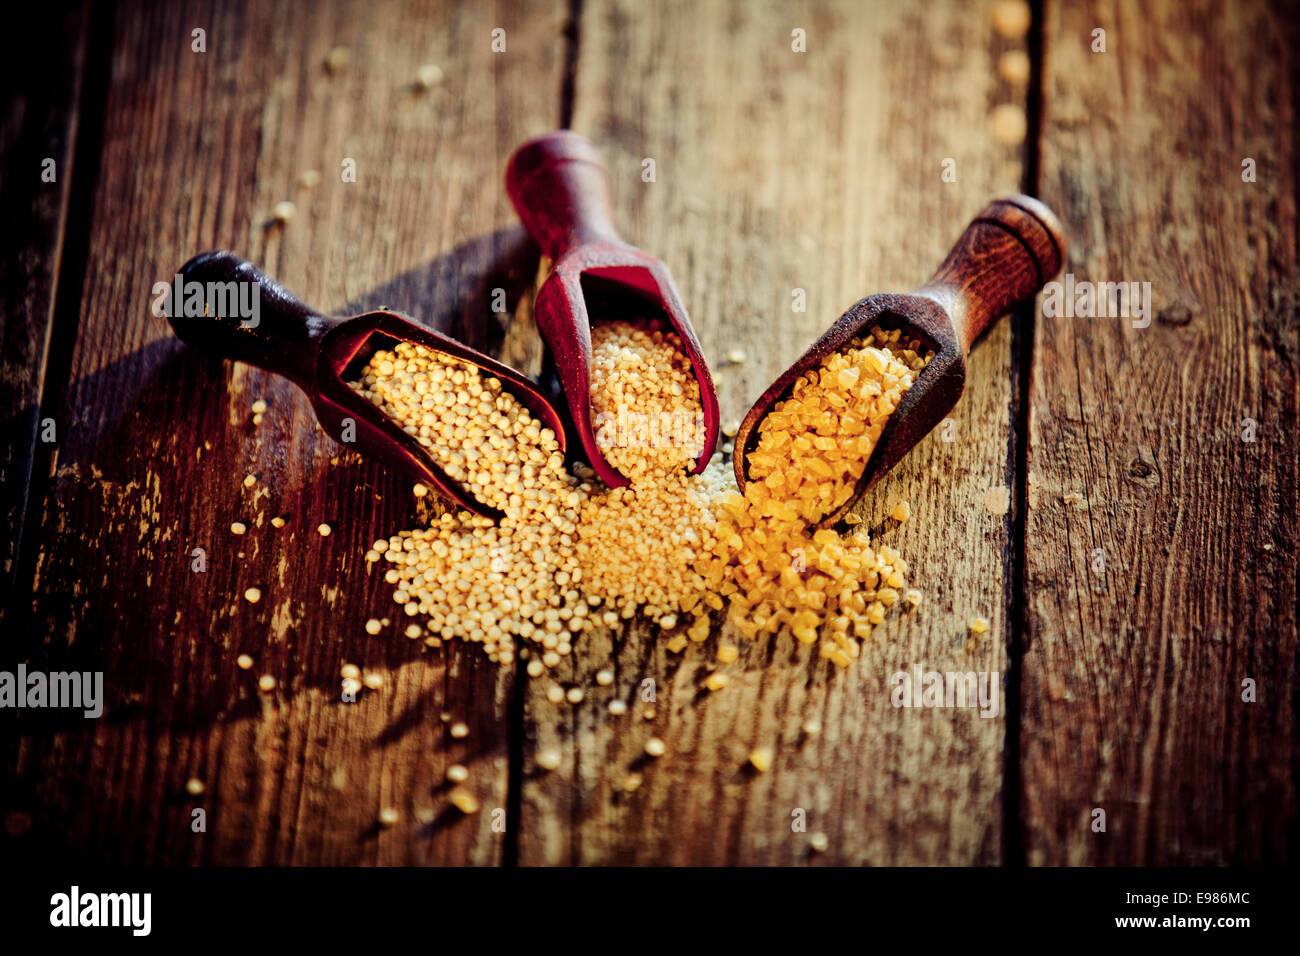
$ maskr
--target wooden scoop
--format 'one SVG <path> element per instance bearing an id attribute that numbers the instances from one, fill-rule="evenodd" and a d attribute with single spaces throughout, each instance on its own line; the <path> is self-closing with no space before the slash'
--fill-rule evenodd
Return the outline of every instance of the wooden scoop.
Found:
<path id="1" fill-rule="evenodd" d="M 614 229 L 608 176 L 592 143 L 574 132 L 556 131 L 522 145 L 507 163 L 506 189 L 526 229 L 554 265 L 536 297 L 534 316 L 551 353 L 579 440 L 596 475 L 611 488 L 627 485 L 629 480 L 608 463 L 596 439 L 590 404 L 591 322 L 643 318 L 664 323 L 678 334 L 700 388 L 705 433 L 703 447 L 694 471 L 703 471 L 713 454 L 719 431 L 718 399 L 701 348 L 668 270 L 660 261 L 621 240 Z"/>
<path id="2" fill-rule="evenodd" d="M 952 410 L 962 392 L 966 377 L 966 357 L 972 343 L 998 318 L 1032 297 L 1061 269 L 1065 254 L 1063 228 L 1055 215 L 1037 199 L 1019 195 L 993 201 L 971 222 L 934 275 L 924 286 L 909 294 L 877 294 L 859 301 L 762 394 L 743 420 L 734 445 L 734 471 L 742 492 L 747 482 L 747 456 L 758 443 L 759 424 L 778 402 L 786 398 L 800 376 L 819 366 L 826 357 L 875 325 L 887 331 L 901 329 L 903 339 L 914 338 L 935 353 L 890 416 L 849 501 L 820 520 L 818 527 L 832 526 L 847 514 L 860 497 Z"/>
<path id="3" fill-rule="evenodd" d="M 251 263 L 228 251 L 201 253 L 181 267 L 182 295 L 196 282 L 210 291 L 212 282 L 232 291 L 238 288 L 227 283 L 256 283 L 259 307 L 255 326 L 248 317 L 212 315 L 169 315 L 175 333 L 190 346 L 212 356 L 247 362 L 291 379 L 306 393 L 324 430 L 336 440 L 435 489 L 460 508 L 497 521 L 502 513 L 482 502 L 459 483 L 450 478 L 416 439 L 345 382 L 360 377 L 361 368 L 376 350 L 393 348 L 399 341 L 411 342 L 474 366 L 501 381 L 503 387 L 531 411 L 540 423 L 554 431 L 562 452 L 566 446 L 566 435 L 561 418 L 530 380 L 517 371 L 438 332 L 420 326 L 388 308 L 346 318 L 324 316 L 304 304 Z"/>

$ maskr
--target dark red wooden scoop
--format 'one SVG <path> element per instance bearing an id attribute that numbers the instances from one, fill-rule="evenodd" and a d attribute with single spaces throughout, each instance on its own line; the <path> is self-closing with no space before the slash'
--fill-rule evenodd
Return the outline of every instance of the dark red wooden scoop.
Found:
<path id="1" fill-rule="evenodd" d="M 431 487 L 465 510 L 497 520 L 502 514 L 482 502 L 446 474 L 417 440 L 346 383 L 344 376 L 360 378 L 360 368 L 378 349 L 390 349 L 400 341 L 411 342 L 477 367 L 501 381 L 504 388 L 533 413 L 541 424 L 554 430 L 562 452 L 566 447 L 566 434 L 560 417 L 531 381 L 517 371 L 438 332 L 420 326 L 399 313 L 383 309 L 352 317 L 329 317 L 313 311 L 251 263 L 231 252 L 219 251 L 198 255 L 183 266 L 179 274 L 187 289 L 191 283 L 256 283 L 260 313 L 255 327 L 248 319 L 230 316 L 169 316 L 174 332 L 189 345 L 211 356 L 247 362 L 291 379 L 307 394 L 325 431 L 344 444 Z M 355 439 L 345 440 L 344 429 L 348 419 L 354 423 Z"/>
<path id="2" fill-rule="evenodd" d="M 578 438 L 597 476 L 611 487 L 625 486 L 629 481 L 607 462 L 597 442 L 590 407 L 591 322 L 604 320 L 646 318 L 664 323 L 678 334 L 700 387 L 705 434 L 704 446 L 694 471 L 706 468 L 718 440 L 719 414 L 716 392 L 698 341 L 669 272 L 661 262 L 620 239 L 612 224 L 609 178 L 593 145 L 586 138 L 568 131 L 557 131 L 526 143 L 515 152 L 507 165 L 506 188 L 524 225 L 554 266 L 537 294 L 534 311 L 537 324 L 550 349 Z"/>
<path id="3" fill-rule="evenodd" d="M 746 460 L 758 441 L 758 425 L 771 409 L 788 395 L 800 375 L 818 366 L 830 354 L 876 324 L 885 330 L 900 329 L 904 338 L 916 338 L 936 353 L 904 395 L 885 427 L 850 500 L 818 522 L 820 527 L 832 526 L 847 514 L 859 498 L 951 411 L 962 392 L 966 377 L 966 356 L 972 343 L 997 319 L 1018 304 L 1031 299 L 1060 270 L 1066 253 L 1062 226 L 1055 215 L 1038 200 L 1022 195 L 992 201 L 969 225 L 928 283 L 909 294 L 876 294 L 858 302 L 764 392 L 746 416 L 735 439 L 734 470 L 741 490 L 747 485 Z"/>

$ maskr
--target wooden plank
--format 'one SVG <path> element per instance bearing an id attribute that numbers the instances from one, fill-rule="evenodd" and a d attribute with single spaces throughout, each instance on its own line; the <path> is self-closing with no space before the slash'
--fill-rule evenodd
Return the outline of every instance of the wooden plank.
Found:
<path id="1" fill-rule="evenodd" d="M 20 542 L 28 500 L 53 323 L 54 290 L 58 281 L 78 119 L 77 108 L 84 66 L 87 11 L 81 4 L 61 8 L 19 8 L 6 29 L 0 65 L 6 97 L 0 120 L 0 154 L 5 174 L 0 181 L 0 220 L 6 224 L 0 239 L 0 355 L 4 356 L 0 385 L 0 511 L 0 615 L 7 605 L 18 569 Z"/>
<path id="2" fill-rule="evenodd" d="M 816 859 L 830 863 L 992 863 L 1001 859 L 1004 722 L 963 710 L 899 710 L 891 707 L 889 675 L 915 664 L 938 670 L 1005 672 L 1010 514 L 992 516 L 984 506 L 986 491 L 1011 482 L 1011 331 L 1004 321 L 976 348 L 950 443 L 931 435 L 863 507 L 878 540 L 902 551 L 927 599 L 917 614 L 893 616 L 848 672 L 841 673 L 787 636 L 770 644 L 745 642 L 728 688 L 707 698 L 699 690 L 720 635 L 675 657 L 641 627 L 593 637 L 561 680 L 593 689 L 579 706 L 550 704 L 541 680 L 529 689 L 519 861 L 529 863 L 794 863 L 809 860 L 808 833 L 825 831 L 831 849 Z M 619 224 L 626 239 L 663 259 L 672 270 L 716 372 L 724 418 L 738 418 L 771 380 L 842 311 L 867 293 L 913 289 L 935 268 L 971 216 L 993 195 L 1017 189 L 1021 171 L 1018 150 L 993 140 L 989 111 L 1004 99 L 1024 104 L 1025 92 L 997 80 L 992 65 L 1007 42 L 961 4 L 821 3 L 667 3 L 650 8 L 625 0 L 587 0 L 582 8 L 573 126 L 601 146 L 612 172 Z M 775 767 L 765 776 L 745 771 L 746 755 L 757 745 L 776 748 Z M 976 614 L 992 618 L 993 633 L 968 644 L 965 621 Z M 915 517 L 901 528 L 884 516 L 902 498 L 910 499 Z M 668 755 L 646 763 L 641 750 L 652 732 L 667 741 Z M 559 748 L 562 767 L 551 776 L 536 768 L 537 752 Z M 638 693 L 645 680 L 656 685 L 655 719 L 646 721 Z M 592 674 L 612 657 L 617 676 L 613 689 L 595 688 Z M 630 716 L 612 718 L 605 708 L 612 694 L 633 702 Z M 724 367 L 719 358 L 740 344 L 750 353 L 746 364 Z M 620 786 L 633 769 L 645 775 L 641 789 L 625 795 Z M 792 289 L 807 291 L 807 313 L 792 312 Z M 944 158 L 956 160 L 957 183 L 940 181 Z M 806 30 L 807 53 L 792 52 L 792 29 Z M 806 812 L 808 834 L 792 832 L 793 812 Z M 800 729 L 809 718 L 821 722 L 821 734 L 809 737 Z M 646 158 L 656 161 L 655 182 L 641 181 Z"/>
<path id="3" fill-rule="evenodd" d="M 1048 22 L 1043 155 L 1044 197 L 1063 217 L 1072 240 L 1068 268 L 1077 280 L 1150 282 L 1154 319 L 1144 329 L 1122 319 L 1040 319 L 1031 402 L 1026 570 L 1027 646 L 1023 677 L 1023 821 L 1027 859 L 1032 864 L 1251 864 L 1287 862 L 1295 856 L 1297 485 L 1296 70 L 1294 17 L 1280 5 L 1195 3 L 1054 5 Z M 1105 28 L 1107 52 L 1090 52 L 1091 31 Z M 1242 182 L 1245 157 L 1258 162 L 1257 181 Z M 1243 703 L 1242 681 L 1257 681 L 1257 701 Z M 1091 829 L 1094 807 L 1106 812 L 1106 832 Z M 1253 442 L 1246 440 L 1245 418 L 1258 422 Z M 1104 555 L 1105 573 L 1093 572 L 1097 551 Z"/>
<path id="4" fill-rule="evenodd" d="M 506 805 L 509 725 L 505 717 L 512 679 L 471 649 L 430 650 L 401 636 L 397 621 L 377 638 L 364 633 L 365 619 L 391 610 L 390 589 L 361 559 L 370 542 L 416 521 L 416 504 L 402 482 L 341 451 L 318 431 L 306 400 L 288 385 L 250 368 L 223 366 L 185 350 L 150 312 L 151 289 L 199 249 L 236 247 L 320 309 L 344 311 L 384 301 L 485 344 L 503 334 L 487 303 L 492 287 L 506 285 L 513 304 L 531 283 L 535 266 L 510 254 L 522 245 L 500 179 L 513 144 L 556 124 L 563 57 L 563 4 L 216 4 L 195 10 L 148 3 L 124 3 L 116 19 L 107 125 L 67 421 L 40 530 L 44 546 L 16 654 L 36 668 L 105 670 L 107 708 L 101 721 L 63 720 L 25 711 L 5 752 L 7 807 L 31 815 L 30 845 L 119 863 L 492 863 L 505 851 L 489 811 Z M 444 773 L 452 762 L 466 763 L 485 811 L 472 819 L 446 812 Z M 385 687 L 353 704 L 340 703 L 339 667 L 347 660 L 386 676 Z M 412 89 L 417 68 L 428 61 L 444 67 L 443 83 L 423 96 Z M 286 198 L 298 204 L 288 228 L 266 228 L 271 207 Z M 331 75 L 323 63 L 336 44 L 351 49 L 347 67 Z M 471 727 L 468 738 L 452 741 L 442 713 Z M 397 825 L 381 831 L 376 816 L 386 805 L 401 812 Z M 257 397 L 270 402 L 263 424 L 253 426 L 249 407 Z M 490 51 L 494 27 L 507 29 L 508 53 Z M 191 809 L 207 809 L 207 832 L 191 832 Z M 206 28 L 206 54 L 190 50 L 195 28 Z M 191 571 L 195 547 L 206 550 L 207 572 Z M 343 160 L 356 160 L 356 183 L 341 181 Z M 199 799 L 183 790 L 190 776 L 207 783 Z M 314 190 L 298 185 L 309 168 L 323 174 Z M 278 680 L 274 693 L 258 693 L 262 673 Z M 260 604 L 242 600 L 249 585 L 263 589 Z M 241 652 L 257 659 L 250 672 L 235 666 Z M 249 524 L 243 538 L 228 531 L 235 519 Z"/>

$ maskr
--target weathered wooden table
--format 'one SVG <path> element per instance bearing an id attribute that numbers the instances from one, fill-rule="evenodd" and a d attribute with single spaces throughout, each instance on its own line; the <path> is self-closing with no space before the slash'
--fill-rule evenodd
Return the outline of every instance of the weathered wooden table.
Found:
<path id="1" fill-rule="evenodd" d="M 5 39 L 7 100 L 0 125 L 5 545 L 2 668 L 104 670 L 107 703 L 102 719 L 38 710 L 0 712 L 5 851 L 139 863 L 581 863 L 976 864 L 1261 863 L 1294 859 L 1297 836 L 1297 623 L 1297 19 L 1284 3 L 1041 3 L 1027 37 L 991 4 L 558 1 L 525 3 L 104 3 L 23 14 Z M 561 708 L 472 649 L 366 634 L 364 620 L 390 611 L 389 587 L 362 560 L 369 542 L 422 519 L 406 485 L 325 439 L 293 386 L 247 367 L 216 364 L 184 349 L 150 311 L 151 289 L 200 249 L 237 248 L 316 306 L 341 313 L 390 303 L 535 371 L 542 351 L 528 311 L 538 264 L 502 189 L 504 162 L 519 141 L 564 124 L 591 136 L 610 165 L 622 233 L 671 267 L 715 369 L 725 418 L 737 418 L 790 359 L 859 296 L 921 283 L 971 216 L 994 194 L 1039 194 L 1066 223 L 1074 280 L 1151 283 L 1151 321 L 1015 314 L 974 348 L 970 384 L 949 425 L 921 444 L 865 506 L 878 539 L 906 555 L 926 601 L 913 616 L 895 615 L 843 673 L 789 638 L 745 645 L 730 687 L 702 697 L 698 685 L 714 641 L 673 656 L 641 626 L 594 637 L 562 676 L 584 682 L 612 655 L 616 687 Z M 918 664 L 929 670 L 997 672 L 1006 686 L 1001 713 L 892 707 L 890 675 Z M 383 690 L 342 704 L 338 669 L 349 660 L 387 674 Z M 483 810 L 469 817 L 447 808 L 445 769 L 464 762 Z M 634 794 L 620 788 L 652 732 L 668 743 Z M 422 63 L 440 65 L 443 81 L 423 93 L 413 83 Z M 776 750 L 767 774 L 743 769 L 754 746 Z M 603 703 L 614 692 L 635 703 L 629 717 L 611 718 Z M 647 678 L 658 686 L 652 721 L 636 693 Z M 904 497 L 915 515 L 902 527 L 883 518 Z M 268 224 L 280 200 L 298 207 L 287 226 Z M 560 748 L 557 771 L 536 767 L 540 748 Z M 993 622 L 982 639 L 967 632 L 973 615 Z M 260 397 L 270 408 L 256 427 L 249 406 Z M 453 739 L 443 713 L 471 728 Z M 720 360 L 743 344 L 745 364 Z"/>

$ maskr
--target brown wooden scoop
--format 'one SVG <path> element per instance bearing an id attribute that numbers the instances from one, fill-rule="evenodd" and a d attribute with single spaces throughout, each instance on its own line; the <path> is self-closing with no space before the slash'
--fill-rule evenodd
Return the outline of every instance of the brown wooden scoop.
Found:
<path id="1" fill-rule="evenodd" d="M 742 492 L 747 482 L 747 457 L 758 441 L 758 425 L 777 403 L 786 398 L 800 375 L 820 365 L 826 357 L 874 325 L 919 340 L 935 353 L 889 418 L 850 500 L 817 523 L 822 528 L 839 522 L 865 492 L 952 410 L 962 392 L 966 377 L 966 356 L 972 343 L 998 318 L 1032 297 L 1061 269 L 1065 254 L 1063 228 L 1055 215 L 1037 199 L 1019 195 L 993 201 L 971 222 L 934 275 L 924 286 L 909 294 L 877 294 L 859 301 L 762 394 L 743 420 L 734 445 L 734 471 Z"/>
<path id="2" fill-rule="evenodd" d="M 312 310 L 251 263 L 228 251 L 203 253 L 183 265 L 178 276 L 183 289 L 167 315 L 175 332 L 188 345 L 217 358 L 248 362 L 291 379 L 306 393 L 324 430 L 340 442 L 431 487 L 462 509 L 496 520 L 502 516 L 446 474 L 419 442 L 347 383 L 346 378 L 358 378 L 360 369 L 375 351 L 408 341 L 474 366 L 501 381 L 503 387 L 533 413 L 541 424 L 554 431 L 562 453 L 566 447 L 566 433 L 560 417 L 531 381 L 517 371 L 441 333 L 420 326 L 401 314 L 385 308 L 353 317 L 329 317 Z M 211 314 L 176 314 L 175 303 L 184 303 L 189 289 L 207 306 L 217 297 L 221 302 L 239 302 L 241 284 L 254 284 L 242 301 L 251 303 L 254 293 L 258 303 L 256 322 L 232 309 L 213 304 Z"/>
<path id="3" fill-rule="evenodd" d="M 720 432 L 717 394 L 698 340 L 668 269 L 663 263 L 620 239 L 613 225 L 609 177 L 592 142 L 575 133 L 561 129 L 521 145 L 507 163 L 506 189 L 526 229 L 554 265 L 535 298 L 534 317 L 551 353 L 579 442 L 597 476 L 610 487 L 626 486 L 629 481 L 608 462 L 599 444 L 590 401 L 591 323 L 622 318 L 648 318 L 676 331 L 699 385 L 705 437 L 694 471 L 701 472 L 711 459 Z"/>

